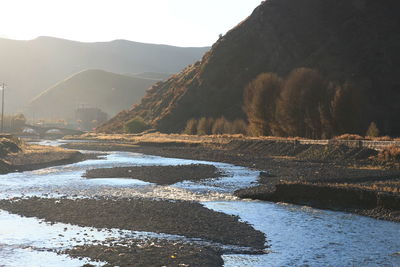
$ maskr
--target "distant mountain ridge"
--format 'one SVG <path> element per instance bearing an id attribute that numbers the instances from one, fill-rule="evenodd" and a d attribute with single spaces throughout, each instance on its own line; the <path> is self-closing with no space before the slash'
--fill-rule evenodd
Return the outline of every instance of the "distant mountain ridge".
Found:
<path id="1" fill-rule="evenodd" d="M 0 78 L 7 83 L 9 88 L 6 92 L 7 102 L 6 111 L 22 110 L 31 99 L 49 87 L 73 74 L 86 69 L 99 69 L 116 73 L 134 73 L 149 72 L 174 73 L 199 59 L 209 48 L 205 47 L 195 48 L 174 47 L 174 46 L 141 43 L 124 40 L 117 40 L 109 42 L 85 43 L 49 37 L 41 37 L 27 41 L 0 39 Z"/>
<path id="2" fill-rule="evenodd" d="M 225 116 L 229 119 L 244 118 L 243 105 L 243 92 L 246 85 L 261 73 L 272 72 L 284 77 L 294 69 L 304 67 L 315 69 L 330 80 L 340 84 L 351 82 L 362 88 L 368 103 L 367 109 L 363 114 L 365 122 L 376 121 L 383 134 L 400 135 L 400 58 L 400 17 L 398 13 L 400 2 L 392 0 L 382 2 L 371 0 L 270 0 L 262 2 L 249 17 L 217 41 L 201 60 L 163 82 L 155 85 L 150 89 L 140 103 L 128 112 L 122 112 L 97 130 L 107 132 L 121 131 L 124 123 L 131 117 L 141 116 L 162 132 L 176 132 L 182 130 L 187 120 L 192 118 Z"/>
<path id="3" fill-rule="evenodd" d="M 133 103 L 137 103 L 144 96 L 146 89 L 156 82 L 155 80 L 117 74 L 100 70 L 85 70 L 71 76 L 49 88 L 33 99 L 29 104 L 27 109 L 28 113 L 34 115 L 36 119 L 43 118 L 63 119 L 70 121 L 74 121 L 74 111 L 80 106 L 99 108 L 110 116 L 114 115 L 121 110 L 130 108 Z"/>

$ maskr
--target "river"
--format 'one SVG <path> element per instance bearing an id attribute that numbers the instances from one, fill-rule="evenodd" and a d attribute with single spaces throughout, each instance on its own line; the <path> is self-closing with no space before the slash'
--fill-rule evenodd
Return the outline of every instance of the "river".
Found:
<path id="1" fill-rule="evenodd" d="M 269 253 L 260 255 L 229 254 L 222 256 L 227 266 L 400 266 L 400 224 L 346 213 L 314 209 L 309 207 L 276 203 L 240 200 L 232 195 L 233 191 L 256 183 L 257 171 L 222 163 L 166 158 L 126 152 L 108 152 L 102 159 L 85 161 L 69 165 L 52 167 L 39 170 L 19 173 L 12 173 L 0 176 L 0 198 L 36 196 L 45 197 L 66 197 L 71 198 L 105 196 L 159 198 L 198 201 L 208 208 L 225 213 L 239 216 L 241 220 L 250 223 L 256 229 L 264 232 L 270 246 Z M 0 266 L 81 266 L 86 263 L 101 266 L 99 262 L 92 262 L 88 259 L 73 259 L 66 256 L 57 254 L 52 251 L 71 247 L 75 245 L 124 236 L 144 237 L 151 235 L 166 238 L 186 238 L 149 233 L 80 227 L 61 223 L 51 224 L 35 218 L 28 218 L 0 211 Z M 121 166 L 168 165 L 191 164 L 200 163 L 212 164 L 227 174 L 227 177 L 199 182 L 183 182 L 168 186 L 160 186 L 133 179 L 85 179 L 80 176 L 88 169 Z M 61 143 L 45 141 L 41 144 L 56 145 Z"/>

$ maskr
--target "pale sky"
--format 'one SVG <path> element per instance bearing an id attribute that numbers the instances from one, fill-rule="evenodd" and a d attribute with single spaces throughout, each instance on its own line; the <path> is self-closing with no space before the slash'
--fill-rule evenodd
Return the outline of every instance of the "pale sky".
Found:
<path id="1" fill-rule="evenodd" d="M 108 41 L 118 39 L 125 39 L 133 41 L 181 46 L 210 46 L 217 40 L 220 33 L 224 34 L 248 16 L 260 4 L 261 0 L 0 0 L 0 37 L 12 39 L 25 40 L 33 39 L 39 36 L 50 36 L 85 42 Z"/>

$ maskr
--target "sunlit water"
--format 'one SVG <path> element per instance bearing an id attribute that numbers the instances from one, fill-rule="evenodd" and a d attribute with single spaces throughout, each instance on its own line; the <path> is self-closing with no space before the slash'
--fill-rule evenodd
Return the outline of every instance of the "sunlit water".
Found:
<path id="1" fill-rule="evenodd" d="M 35 171 L 0 175 L 0 198 L 7 199 L 12 197 L 35 196 L 45 197 L 60 196 L 72 198 L 102 196 L 159 198 L 198 201 L 208 208 L 238 216 L 243 220 L 266 234 L 271 253 L 260 255 L 246 255 L 236 254 L 224 255 L 225 266 L 400 266 L 400 224 L 376 220 L 370 218 L 339 212 L 322 211 L 306 207 L 253 201 L 242 201 L 231 195 L 234 190 L 255 184 L 258 172 L 241 167 L 221 163 L 167 158 L 124 152 L 108 152 L 107 156 L 98 160 L 89 160 L 70 165 L 53 167 Z M 34 218 L 26 218 L 0 211 L 0 266 L 81 266 L 91 260 L 87 259 L 74 259 L 54 253 L 52 249 L 64 249 L 83 244 L 94 244 L 106 240 L 131 237 L 140 238 L 152 237 L 185 240 L 185 237 L 138 232 L 89 228 L 62 224 L 49 224 Z M 93 168 L 103 168 L 119 166 L 137 166 L 193 164 L 194 163 L 213 164 L 227 175 L 223 178 L 206 180 L 201 182 L 183 182 L 168 186 L 160 186 L 138 180 L 126 179 L 86 179 L 81 177 L 85 170 Z M 52 141 L 48 145 L 56 145 L 60 142 Z M 240 248 L 233 248 L 233 251 L 240 251 Z M 95 265 L 102 263 L 91 263 Z"/>
<path id="2" fill-rule="evenodd" d="M 398 223 L 376 220 L 371 218 L 338 212 L 316 210 L 311 208 L 292 205 L 257 202 L 209 202 L 203 204 L 208 208 L 234 215 L 238 215 L 244 221 L 250 222 L 255 228 L 267 234 L 269 242 L 271 253 L 257 256 L 251 255 L 224 255 L 225 266 L 352 266 L 400 266 L 400 257 L 395 255 L 400 249 L 400 227 Z"/>

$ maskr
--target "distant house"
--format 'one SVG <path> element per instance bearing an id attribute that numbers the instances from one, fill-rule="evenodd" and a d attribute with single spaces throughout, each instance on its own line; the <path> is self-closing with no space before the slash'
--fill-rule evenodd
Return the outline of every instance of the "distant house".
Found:
<path id="1" fill-rule="evenodd" d="M 81 107 L 75 110 L 75 118 L 78 126 L 80 130 L 91 130 L 103 123 L 107 121 L 108 117 L 107 113 L 103 112 L 102 110 L 98 108 L 85 107 Z"/>

